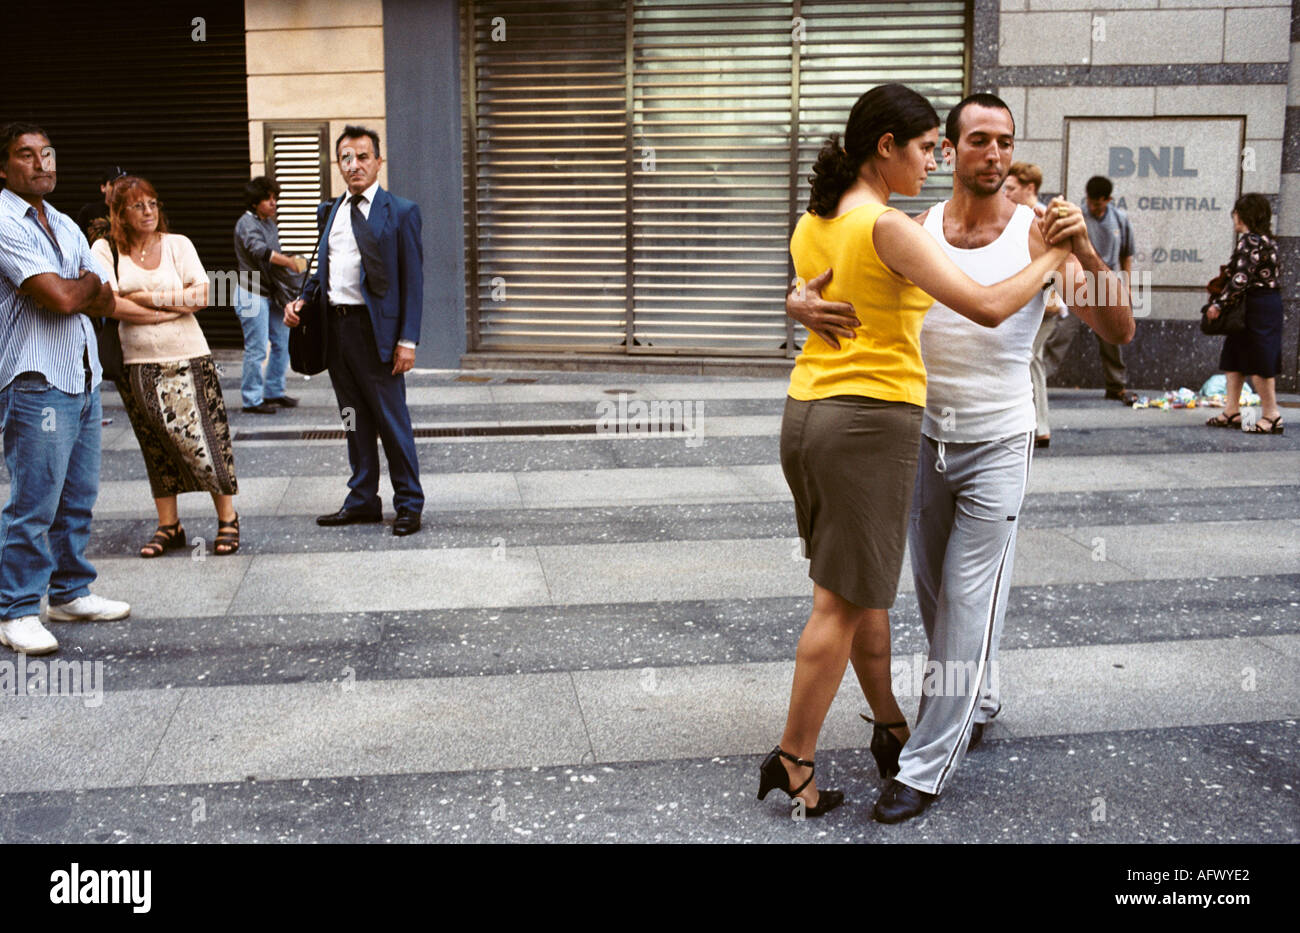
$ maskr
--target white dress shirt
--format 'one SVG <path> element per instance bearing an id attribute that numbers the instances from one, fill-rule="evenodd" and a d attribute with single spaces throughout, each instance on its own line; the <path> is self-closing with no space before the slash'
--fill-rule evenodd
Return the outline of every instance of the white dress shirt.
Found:
<path id="1" fill-rule="evenodd" d="M 329 261 L 328 301 L 334 305 L 365 305 L 365 300 L 361 287 L 362 257 L 352 229 L 350 191 L 340 206 L 331 229 L 328 241 Z M 362 193 L 362 198 L 358 205 L 362 215 L 368 219 L 379 184 L 378 179 Z M 399 340 L 397 345 L 413 349 L 417 344 L 408 340 Z"/>

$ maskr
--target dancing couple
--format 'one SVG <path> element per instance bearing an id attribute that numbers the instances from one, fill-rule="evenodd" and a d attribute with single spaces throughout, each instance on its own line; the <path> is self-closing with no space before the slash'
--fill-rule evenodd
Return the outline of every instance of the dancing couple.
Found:
<path id="1" fill-rule="evenodd" d="M 871 751 L 887 784 L 872 812 L 876 820 L 896 824 L 928 808 L 1000 707 L 994 667 L 1011 575 L 1015 536 L 1033 447 L 1035 418 L 1029 369 L 1033 339 L 1043 316 L 1043 284 L 1056 272 L 1073 282 L 1112 275 L 1092 249 L 1079 207 L 1057 198 L 1041 219 L 998 193 L 1013 161 L 1014 121 L 1007 105 L 992 94 L 972 94 L 952 109 L 943 131 L 944 158 L 954 161 L 953 197 L 913 219 L 887 205 L 892 195 L 916 196 L 935 165 L 940 119 L 925 97 L 899 84 L 872 88 L 855 103 L 843 135 L 826 141 L 815 164 L 810 205 L 790 240 L 796 275 L 808 284 L 787 296 L 787 311 L 811 332 L 793 369 L 779 449 L 814 584 L 813 608 L 799 641 L 785 734 L 761 765 L 759 799 L 775 788 L 802 799 L 805 816 L 820 816 L 844 802 L 843 792 L 818 788 L 812 767 L 818 734 L 850 661 L 872 712 Z M 891 688 L 889 611 L 896 594 L 906 536 L 932 665 L 973 671 L 968 683 L 922 696 L 915 731 L 910 731 Z M 1079 307 L 1079 317 L 1107 341 L 1127 343 L 1134 328 L 1126 287 L 1091 289 L 1098 300 L 1118 295 L 1117 304 Z"/>

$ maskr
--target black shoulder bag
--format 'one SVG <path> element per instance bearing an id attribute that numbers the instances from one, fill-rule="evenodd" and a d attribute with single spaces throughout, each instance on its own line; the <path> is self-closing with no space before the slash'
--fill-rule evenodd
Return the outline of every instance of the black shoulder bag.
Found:
<path id="1" fill-rule="evenodd" d="M 112 318 L 96 318 L 97 348 L 104 379 L 117 382 L 125 377 L 123 353 L 120 338 L 119 322 Z M 112 255 L 114 275 L 120 286 L 118 266 L 119 254 L 111 235 L 106 237 Z"/>
<path id="2" fill-rule="evenodd" d="M 299 297 L 304 303 L 299 313 L 300 323 L 289 330 L 288 346 L 290 365 L 295 372 L 306 375 L 315 375 L 327 369 L 328 349 L 328 322 L 326 314 L 325 291 L 328 283 L 323 283 L 311 301 L 306 301 L 306 289 L 312 278 L 311 270 L 323 235 L 323 230 L 317 241 L 303 277 L 303 284 Z M 335 204 L 331 203 L 330 213 L 334 212 Z"/>

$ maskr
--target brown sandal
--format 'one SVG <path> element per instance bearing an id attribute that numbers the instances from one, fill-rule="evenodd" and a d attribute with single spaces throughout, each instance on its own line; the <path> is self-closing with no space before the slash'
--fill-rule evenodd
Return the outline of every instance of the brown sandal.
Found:
<path id="1" fill-rule="evenodd" d="M 141 547 L 139 554 L 141 558 L 155 558 L 160 556 L 168 550 L 181 549 L 185 547 L 187 542 L 185 532 L 179 521 L 170 525 L 159 525 L 151 540 Z"/>
<path id="2" fill-rule="evenodd" d="M 1226 428 L 1241 428 L 1241 416 L 1239 411 L 1230 414 L 1220 413 L 1206 421 L 1206 426 Z"/>
<path id="3" fill-rule="evenodd" d="M 240 548 L 239 517 L 237 513 L 235 518 L 229 522 L 219 520 L 218 533 L 214 541 L 214 552 L 219 555 L 228 555 L 236 553 Z M 233 530 L 233 534 L 227 532 L 227 528 Z"/>

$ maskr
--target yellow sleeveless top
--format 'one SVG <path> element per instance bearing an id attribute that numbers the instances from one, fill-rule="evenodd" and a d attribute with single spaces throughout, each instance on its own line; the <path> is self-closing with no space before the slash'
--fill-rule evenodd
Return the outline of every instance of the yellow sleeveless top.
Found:
<path id="1" fill-rule="evenodd" d="M 790 249 L 797 275 L 807 281 L 831 266 L 834 276 L 822 296 L 828 300 L 851 302 L 861 324 L 852 340 L 841 339 L 838 351 L 810 332 L 791 374 L 789 396 L 805 401 L 840 395 L 857 395 L 924 406 L 926 399 L 926 375 L 920 351 L 920 333 L 924 317 L 934 299 L 908 280 L 888 269 L 875 251 L 872 234 L 877 219 L 892 207 L 867 203 L 829 220 L 805 212 L 792 235 Z"/>

